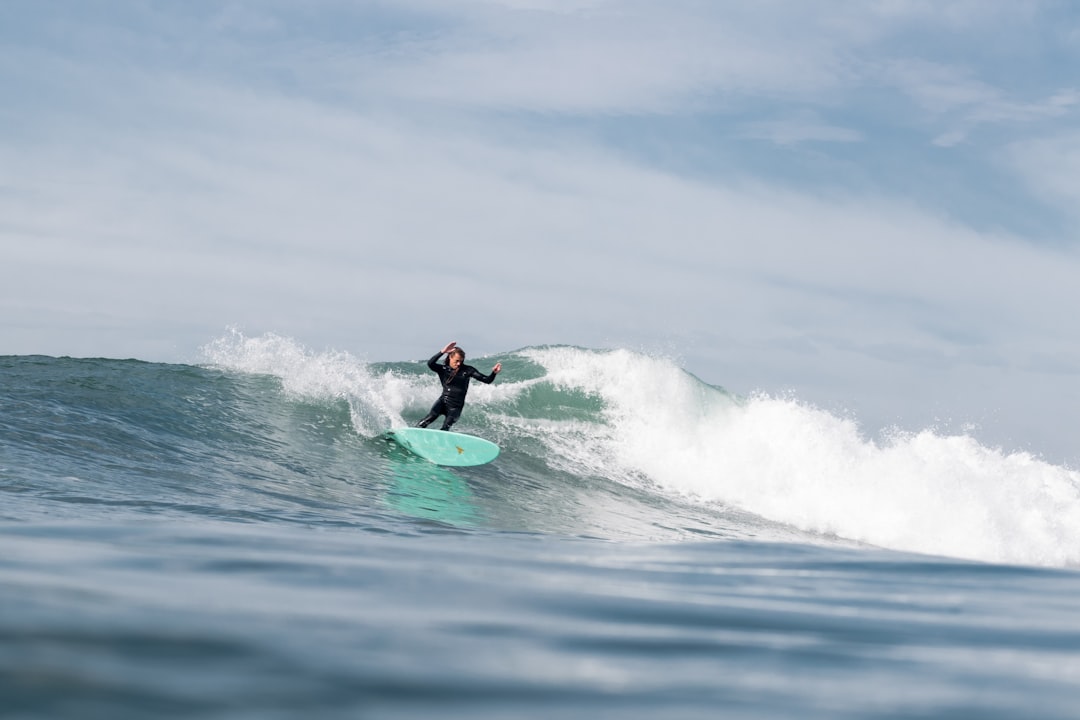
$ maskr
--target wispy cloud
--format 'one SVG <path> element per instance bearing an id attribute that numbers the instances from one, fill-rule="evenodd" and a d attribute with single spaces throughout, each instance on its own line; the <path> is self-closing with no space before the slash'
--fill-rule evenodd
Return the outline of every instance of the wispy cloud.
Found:
<path id="1" fill-rule="evenodd" d="M 972 69 L 915 59 L 892 61 L 885 73 L 886 81 L 893 83 L 928 114 L 927 121 L 947 128 L 933 140 L 935 144 L 948 147 L 965 141 L 973 130 L 986 125 L 1006 125 L 1013 126 L 1061 117 L 1072 113 L 1080 100 L 1080 92 L 1072 88 L 1058 88 L 1045 98 L 1026 102 L 1011 98 L 1002 90 L 977 78 Z"/>
<path id="2" fill-rule="evenodd" d="M 1037 194 L 1054 200 L 1065 210 L 1080 220 L 1080 132 L 1070 132 L 1061 134 L 1016 142 L 1008 148 L 1008 159 Z"/>
<path id="3" fill-rule="evenodd" d="M 824 122 L 817 113 L 810 111 L 801 111 L 786 119 L 752 122 L 741 131 L 741 137 L 770 141 L 778 145 L 793 145 L 805 142 L 858 142 L 864 138 L 858 130 Z"/>

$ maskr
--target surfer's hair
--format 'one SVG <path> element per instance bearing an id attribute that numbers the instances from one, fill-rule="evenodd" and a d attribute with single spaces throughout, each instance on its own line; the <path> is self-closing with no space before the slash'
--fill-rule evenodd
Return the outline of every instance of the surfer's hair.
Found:
<path id="1" fill-rule="evenodd" d="M 460 347 L 456 347 L 450 351 L 447 357 L 449 361 L 450 356 L 451 357 L 455 355 L 459 356 L 462 361 L 465 359 L 465 353 Z"/>

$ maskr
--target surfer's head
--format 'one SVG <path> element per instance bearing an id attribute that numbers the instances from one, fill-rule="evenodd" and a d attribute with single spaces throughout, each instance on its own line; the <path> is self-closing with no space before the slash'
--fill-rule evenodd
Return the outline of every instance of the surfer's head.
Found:
<path id="1" fill-rule="evenodd" d="M 465 359 L 465 353 L 460 347 L 455 347 L 448 355 L 447 362 L 451 368 L 457 369 Z"/>

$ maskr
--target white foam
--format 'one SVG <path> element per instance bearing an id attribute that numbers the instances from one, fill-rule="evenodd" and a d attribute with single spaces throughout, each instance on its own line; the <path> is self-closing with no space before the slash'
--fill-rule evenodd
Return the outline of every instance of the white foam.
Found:
<path id="1" fill-rule="evenodd" d="M 416 379 L 388 372 L 374 374 L 367 363 L 348 353 L 336 351 L 314 352 L 294 340 L 270 333 L 257 337 L 246 337 L 236 329 L 202 348 L 208 362 L 225 369 L 248 373 L 269 375 L 279 378 L 286 393 L 297 398 L 319 401 L 342 399 L 348 402 L 353 425 L 359 433 L 367 437 L 373 437 L 385 431 L 388 427 L 405 425 L 402 415 L 404 409 L 417 402 L 422 390 Z"/>
<path id="2" fill-rule="evenodd" d="M 353 426 L 362 436 L 375 437 L 391 427 L 402 427 L 409 424 L 405 416 L 412 420 L 418 419 L 438 396 L 438 380 L 425 370 L 421 375 L 398 374 L 392 371 L 374 372 L 368 363 L 347 352 L 335 351 L 315 352 L 293 339 L 270 333 L 248 338 L 239 329 L 230 329 L 227 334 L 202 348 L 206 361 L 215 366 L 239 372 L 270 375 L 280 379 L 284 392 L 293 397 L 317 401 L 345 399 L 349 406 Z M 470 406 L 480 407 L 511 398 L 529 383 L 518 383 L 509 387 L 474 384 L 469 394 Z"/>
<path id="3" fill-rule="evenodd" d="M 527 355 L 547 369 L 551 383 L 600 396 L 610 428 L 594 430 L 589 437 L 569 438 L 570 455 L 586 455 L 580 443 L 593 443 L 590 470 L 602 458 L 611 477 L 633 483 L 640 476 L 669 493 L 739 508 L 807 531 L 831 534 L 894 549 L 988 561 L 1046 565 L 1080 565 L 1080 473 L 1041 461 L 1026 453 L 1007 453 L 983 446 L 972 437 L 942 435 L 930 430 L 895 436 L 879 443 L 862 437 L 855 422 L 790 399 L 761 396 L 738 402 L 680 370 L 672 361 L 621 351 L 603 353 L 565 348 L 529 350 Z"/>

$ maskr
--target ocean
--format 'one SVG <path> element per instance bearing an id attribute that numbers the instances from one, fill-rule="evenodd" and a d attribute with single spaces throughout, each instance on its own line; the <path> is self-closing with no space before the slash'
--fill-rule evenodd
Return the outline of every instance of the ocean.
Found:
<path id="1" fill-rule="evenodd" d="M 315 352 L 288 337 L 229 334 L 209 344 L 195 364 L 24 356 L 0 357 L 0 718 L 980 718 L 1076 718 L 1080 712 L 1080 472 L 932 429 L 867 438 L 853 418 L 837 416 L 790 397 L 738 397 L 681 369 L 675 360 L 621 350 L 537 346 L 468 361 L 485 372 L 498 360 L 504 369 L 493 386 L 474 383 L 458 430 L 496 441 L 503 452 L 491 465 L 453 470 L 430 465 L 383 437 L 386 429 L 415 423 L 439 393 L 423 358 L 375 363 L 345 353 Z"/>

